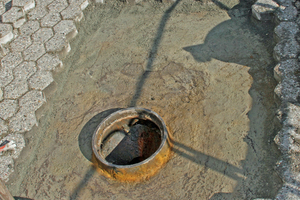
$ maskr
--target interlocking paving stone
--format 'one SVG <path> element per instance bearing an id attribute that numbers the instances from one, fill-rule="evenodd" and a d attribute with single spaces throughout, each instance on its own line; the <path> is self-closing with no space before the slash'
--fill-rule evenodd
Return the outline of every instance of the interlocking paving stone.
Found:
<path id="1" fill-rule="evenodd" d="M 274 48 L 274 58 L 278 61 L 285 59 L 290 59 L 297 58 L 298 54 L 298 53 L 300 50 L 300 46 L 296 40 L 294 39 L 290 39 L 286 40 L 283 40 L 278 43 L 277 44 Z"/>
<path id="2" fill-rule="evenodd" d="M 11 52 L 9 53 L 8 53 L 5 57 L 1 59 L 1 63 L 2 67 L 7 68 L 13 69 L 14 68 L 22 62 L 23 60 L 22 54 L 19 52 Z"/>
<path id="3" fill-rule="evenodd" d="M 56 12 L 52 12 L 43 17 L 43 19 L 41 21 L 41 26 L 44 27 L 52 27 L 58 23 L 60 20 L 61 22 L 61 17 L 59 13 Z"/>
<path id="4" fill-rule="evenodd" d="M 32 61 L 36 61 L 39 58 L 44 54 L 46 53 L 45 49 L 44 44 L 39 42 L 36 42 L 34 43 L 24 51 L 23 50 L 24 60 Z"/>
<path id="5" fill-rule="evenodd" d="M 4 2 L 2 0 L 0 3 L 0 15 L 1 15 L 6 11 Z"/>
<path id="6" fill-rule="evenodd" d="M 24 13 L 22 9 L 17 7 L 12 7 L 11 9 L 2 15 L 2 22 L 5 23 L 13 23 L 17 21 L 19 19 L 24 16 Z"/>
<path id="7" fill-rule="evenodd" d="M 26 80 L 31 76 L 37 71 L 35 62 L 26 62 L 26 61 L 24 62 L 19 65 L 13 70 L 15 79 L 20 80 Z"/>
<path id="8" fill-rule="evenodd" d="M 18 36 L 14 41 L 10 43 L 11 50 L 14 51 L 19 52 L 23 51 L 29 46 L 32 44 L 31 39 L 29 35 L 20 35 L 22 36 Z"/>
<path id="9" fill-rule="evenodd" d="M 7 120 L 8 118 L 13 116 L 16 112 L 18 108 L 18 105 L 17 100 L 8 100 L 6 99 L 1 102 L 0 103 L 0 110 L 1 110 L 0 114 L 0 118 L 4 119 L 2 120 Z"/>
<path id="10" fill-rule="evenodd" d="M 74 4 L 79 6 L 81 10 L 83 10 L 89 5 L 89 1 L 87 0 L 69 0 L 69 4 L 71 5 L 75 5 Z"/>
<path id="11" fill-rule="evenodd" d="M 49 70 L 47 71 L 56 70 L 54 69 L 58 66 L 62 66 L 62 62 L 58 57 L 58 56 L 54 55 L 56 56 L 47 53 L 41 57 L 37 62 L 37 65 L 40 70 Z"/>
<path id="12" fill-rule="evenodd" d="M 48 13 L 45 7 L 43 6 L 39 6 L 29 12 L 27 15 L 29 20 L 39 20 L 41 19 Z"/>
<path id="13" fill-rule="evenodd" d="M 61 12 L 62 18 L 65 20 L 71 20 L 80 21 L 83 17 L 83 13 L 81 9 L 78 5 L 74 4 L 71 5 L 66 8 L 66 9 Z"/>
<path id="14" fill-rule="evenodd" d="M 3 66 L 0 70 L 0 87 L 3 87 L 10 83 L 13 80 L 14 76 L 13 78 L 13 73 L 11 69 L 7 68 L 3 68 Z"/>
<path id="15" fill-rule="evenodd" d="M 83 11 L 89 4 L 89 1 L 87 0 L 83 2 L 80 6 L 80 7 Z"/>
<path id="16" fill-rule="evenodd" d="M 42 6 L 46 6 L 53 2 L 55 0 L 36 0 L 37 5 Z"/>
<path id="17" fill-rule="evenodd" d="M 299 29 L 298 25 L 294 22 L 283 22 L 276 26 L 274 30 L 275 36 L 278 42 L 279 41 L 285 39 L 294 38 L 299 31 Z"/>
<path id="18" fill-rule="evenodd" d="M 30 35 L 37 31 L 39 28 L 39 22 L 37 21 L 27 21 L 25 24 L 20 27 L 20 31 L 21 35 Z"/>
<path id="19" fill-rule="evenodd" d="M 46 48 L 47 52 L 60 52 L 64 50 L 68 44 L 67 45 L 66 37 L 64 35 L 60 34 L 55 34 L 50 40 L 45 43 Z"/>
<path id="20" fill-rule="evenodd" d="M 13 39 L 14 36 L 12 30 L 12 26 L 9 24 L 0 24 L 0 42 L 1 44 L 5 44 Z"/>
<path id="21" fill-rule="evenodd" d="M 33 41 L 36 42 L 43 43 L 47 41 L 54 35 L 52 29 L 50 28 L 43 28 L 39 29 L 36 33 L 35 32 L 32 36 Z"/>
<path id="22" fill-rule="evenodd" d="M 13 0 L 13 6 L 22 7 L 25 12 L 35 7 L 35 1 L 33 0 Z"/>
<path id="23" fill-rule="evenodd" d="M 285 7 L 280 8 L 282 7 L 280 7 L 275 14 L 277 18 L 276 18 L 279 22 L 286 21 L 290 21 L 296 18 L 297 14 L 297 10 L 294 6 L 290 5 Z"/>
<path id="24" fill-rule="evenodd" d="M 49 71 L 43 71 L 39 70 L 38 72 L 31 77 L 28 81 L 30 88 L 35 89 L 43 90 L 49 85 L 53 82 L 53 80 L 52 73 Z"/>
<path id="25" fill-rule="evenodd" d="M 55 33 L 60 34 L 61 34 L 65 35 L 67 39 L 70 39 L 76 36 L 77 32 L 78 33 L 75 25 L 73 21 L 71 20 L 63 20 L 58 23 L 58 24 L 53 27 Z"/>
<path id="26" fill-rule="evenodd" d="M 13 171 L 14 173 L 14 171 L 13 167 L 9 167 L 11 166 L 15 165 L 14 164 L 13 160 L 11 156 L 0 156 L 0 171 L 3 173 L 0 173 L 0 178 L 5 181 L 7 181 L 9 176 Z"/>
<path id="27" fill-rule="evenodd" d="M 4 88 L 4 98 L 9 98 L 16 99 L 23 95 L 24 94 L 28 91 L 28 85 L 26 81 L 27 80 L 20 80 L 16 79 L 14 80 Z"/>
<path id="28" fill-rule="evenodd" d="M 67 1 L 65 0 L 54 0 L 52 3 L 47 6 L 51 13 L 52 12 L 60 12 L 65 9 L 68 5 Z"/>
<path id="29" fill-rule="evenodd" d="M 0 137 L 3 133 L 4 134 L 8 132 L 8 126 L 6 125 L 4 120 L 0 119 Z"/>
<path id="30" fill-rule="evenodd" d="M 25 18 L 21 18 L 19 19 L 15 22 L 13 24 L 14 28 L 20 28 L 26 21 L 26 19 Z"/>
<path id="31" fill-rule="evenodd" d="M 32 90 L 28 92 L 25 95 L 20 98 L 19 103 L 20 108 L 27 111 L 28 112 L 36 111 L 39 108 L 46 102 L 46 100 L 42 92 L 37 90 Z"/>
<path id="32" fill-rule="evenodd" d="M 13 132 L 22 133 L 31 130 L 31 128 L 35 125 L 37 125 L 37 121 L 36 119 L 35 112 L 29 112 L 26 110 L 20 109 L 16 114 L 16 115 L 9 120 L 9 129 Z"/>

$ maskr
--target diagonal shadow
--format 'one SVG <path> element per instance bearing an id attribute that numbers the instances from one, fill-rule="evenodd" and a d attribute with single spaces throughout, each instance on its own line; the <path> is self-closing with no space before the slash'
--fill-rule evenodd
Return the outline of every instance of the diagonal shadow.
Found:
<path id="1" fill-rule="evenodd" d="M 153 63 L 156 57 L 159 46 L 161 42 L 165 27 L 169 19 L 172 12 L 179 3 L 182 0 L 176 0 L 176 2 L 172 4 L 169 9 L 166 10 L 162 18 L 159 26 L 157 30 L 156 36 L 152 45 L 152 47 L 149 53 L 149 56 L 148 61 L 146 67 L 146 69 L 139 79 L 139 80 L 136 86 L 135 93 L 129 105 L 129 107 L 133 107 L 136 106 L 137 102 L 141 95 L 142 89 L 146 80 L 149 76 L 153 67 Z"/>
<path id="2" fill-rule="evenodd" d="M 186 145 L 177 141 L 171 139 L 171 143 L 174 145 L 172 150 L 177 154 L 180 156 L 184 157 L 197 164 L 205 166 L 211 169 L 227 176 L 233 179 L 238 181 L 242 179 L 246 179 L 244 177 L 244 173 L 243 169 L 241 169 L 229 163 L 216 158 L 205 154 Z"/>
<path id="3" fill-rule="evenodd" d="M 273 169 L 280 154 L 275 145 L 273 139 L 276 133 L 276 127 L 268 124 L 268 120 L 272 120 L 275 112 L 274 106 L 270 105 L 274 100 L 272 96 L 275 85 L 275 82 L 270 81 L 267 83 L 262 80 L 272 76 L 272 70 L 275 65 L 275 62 L 267 64 L 260 58 L 263 56 L 256 52 L 257 47 L 253 45 L 253 41 L 246 36 L 245 32 L 249 32 L 253 35 L 259 35 L 259 40 L 263 40 L 266 47 L 272 51 L 272 45 L 268 44 L 269 39 L 265 30 L 272 30 L 275 28 L 270 24 L 252 24 L 250 13 L 251 4 L 245 0 L 241 0 L 239 4 L 229 10 L 221 3 L 216 0 L 213 1 L 222 9 L 226 10 L 231 19 L 223 22 L 214 27 L 208 34 L 205 39 L 204 43 L 185 47 L 183 49 L 191 54 L 196 61 L 202 63 L 216 59 L 224 62 L 235 63 L 249 67 L 249 73 L 253 79 L 253 83 L 249 91 L 249 93 L 252 98 L 253 104 L 251 109 L 247 114 L 250 121 L 250 127 L 247 136 L 244 137 L 244 141 L 248 144 L 248 149 L 246 157 L 242 162 L 242 169 L 238 169 L 231 167 L 232 173 L 227 173 L 226 175 L 235 179 L 238 183 L 233 193 L 216 193 L 210 199 L 235 199 L 237 194 L 241 194 L 240 191 L 244 191 L 244 196 L 240 196 L 241 199 L 262 198 L 273 198 L 281 187 L 276 183 L 281 181 Z M 205 158 L 201 153 L 189 148 L 189 151 L 193 154 Z M 250 166 L 255 167 L 257 164 L 256 174 L 251 174 Z M 247 179 L 242 179 L 235 176 L 237 173 L 246 175 Z M 220 172 L 221 170 L 212 165 L 208 167 Z M 263 181 L 269 184 L 262 186 L 257 186 Z M 257 115 L 265 115 L 264 119 L 259 119 Z M 268 156 L 260 153 L 263 152 L 268 152 Z M 215 160 L 216 163 L 222 164 L 219 160 Z M 189 159 L 195 159 L 189 155 Z M 204 164 L 199 161 L 195 163 Z M 268 84 L 268 87 L 262 86 Z"/>

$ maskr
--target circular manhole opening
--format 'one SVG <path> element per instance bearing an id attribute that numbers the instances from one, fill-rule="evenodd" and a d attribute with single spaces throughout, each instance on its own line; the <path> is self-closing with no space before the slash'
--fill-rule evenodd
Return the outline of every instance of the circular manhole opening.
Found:
<path id="1" fill-rule="evenodd" d="M 168 132 L 164 122 L 160 116 L 151 110 L 140 108 L 130 108 L 120 110 L 111 114 L 99 124 L 93 136 L 93 152 L 96 158 L 98 165 L 107 176 L 123 181 L 140 181 L 148 178 L 156 173 L 167 161 L 170 155 L 171 145 Z"/>

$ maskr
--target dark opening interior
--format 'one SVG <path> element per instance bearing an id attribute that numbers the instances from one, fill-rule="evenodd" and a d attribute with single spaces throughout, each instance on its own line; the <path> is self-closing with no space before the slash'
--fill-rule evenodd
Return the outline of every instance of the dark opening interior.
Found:
<path id="1" fill-rule="evenodd" d="M 104 156 L 107 161 L 113 164 L 120 165 L 129 165 L 138 163 L 143 161 L 148 158 L 153 154 L 154 154 L 159 147 L 161 143 L 161 135 L 160 130 L 156 124 L 149 120 L 145 120 L 136 118 L 131 120 L 129 124 L 124 124 L 121 129 L 115 130 L 110 133 L 103 141 L 101 145 L 101 152 Z"/>

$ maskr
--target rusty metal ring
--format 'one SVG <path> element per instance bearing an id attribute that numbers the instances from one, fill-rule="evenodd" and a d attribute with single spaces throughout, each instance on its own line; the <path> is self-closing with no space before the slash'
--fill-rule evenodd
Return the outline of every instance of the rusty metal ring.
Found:
<path id="1" fill-rule="evenodd" d="M 115 112 L 110 115 L 101 122 L 98 126 L 96 130 L 93 135 L 92 141 L 92 145 L 94 156 L 94 160 L 99 170 L 104 175 L 108 177 L 116 179 L 122 181 L 126 181 L 130 182 L 135 181 L 141 181 L 149 178 L 158 172 L 158 171 L 169 159 L 171 152 L 172 145 L 170 141 L 170 137 L 166 126 L 162 118 L 156 113 L 150 110 L 142 108 L 127 108 Z M 124 165 L 115 164 L 107 161 L 101 152 L 101 145 L 103 141 L 109 134 L 117 129 L 120 129 L 121 126 L 125 124 L 130 124 L 132 120 L 137 118 L 143 120 L 148 120 L 154 123 L 158 127 L 161 140 L 158 149 L 154 153 L 144 160 L 140 162 L 132 164 Z"/>

